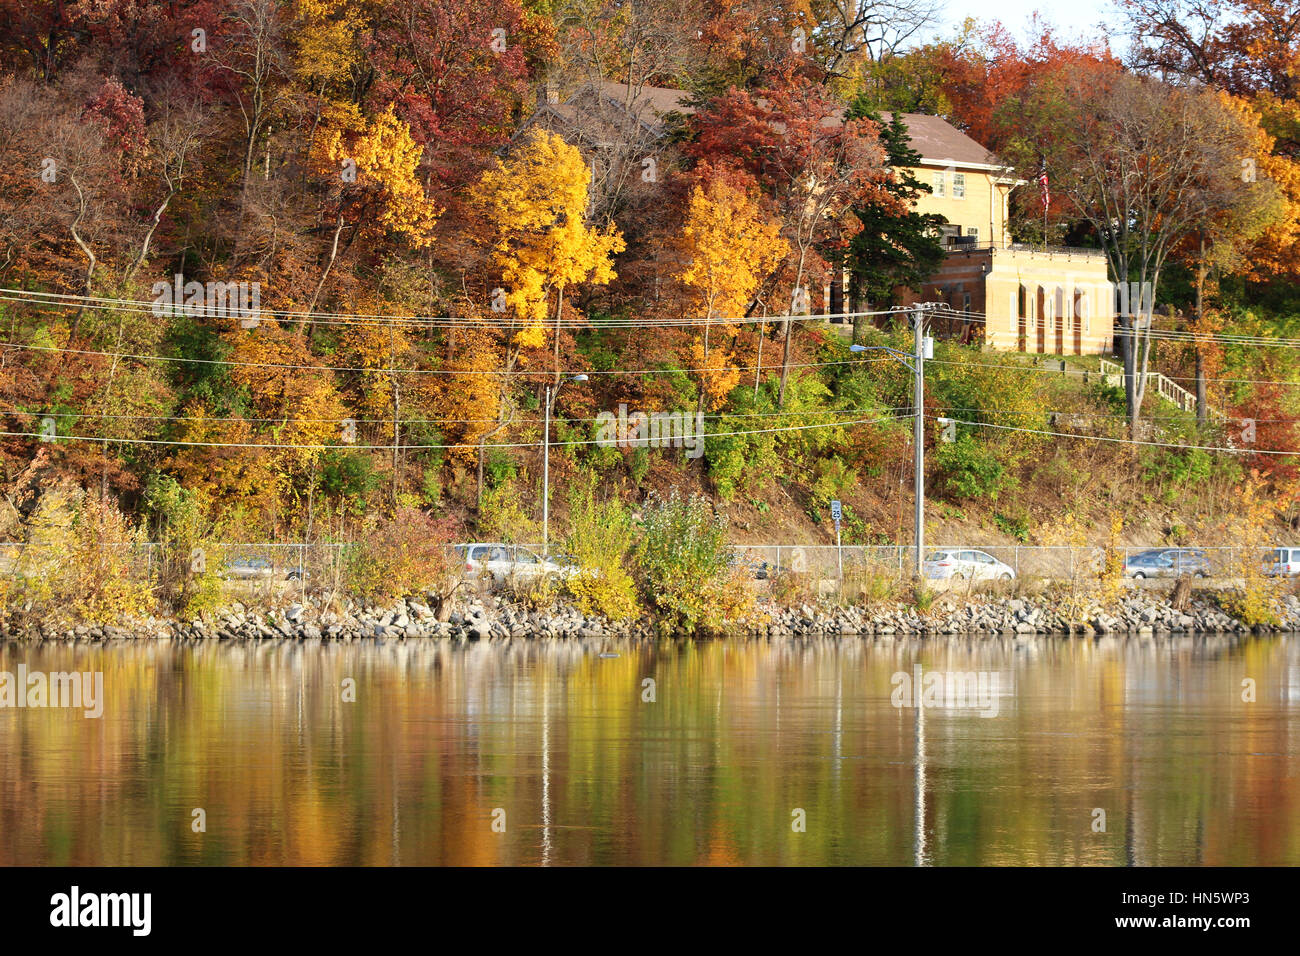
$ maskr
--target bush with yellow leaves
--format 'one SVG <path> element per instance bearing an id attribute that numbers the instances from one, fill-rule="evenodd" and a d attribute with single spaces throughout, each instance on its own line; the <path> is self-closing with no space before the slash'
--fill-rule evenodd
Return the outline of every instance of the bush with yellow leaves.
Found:
<path id="1" fill-rule="evenodd" d="M 58 486 L 45 490 L 26 524 L 23 546 L 15 564 L 9 605 L 21 607 L 31 620 L 61 626 L 73 623 L 110 624 L 151 612 L 155 605 L 149 582 L 144 534 L 110 500 L 73 488 Z"/>

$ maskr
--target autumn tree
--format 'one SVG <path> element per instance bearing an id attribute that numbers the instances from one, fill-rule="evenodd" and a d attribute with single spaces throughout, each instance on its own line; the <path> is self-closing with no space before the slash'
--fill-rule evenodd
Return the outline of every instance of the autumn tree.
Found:
<path id="1" fill-rule="evenodd" d="M 413 141 L 423 147 L 421 177 L 431 195 L 470 184 L 490 162 L 491 153 L 509 140 L 513 118 L 527 92 L 531 64 L 554 53 L 551 21 L 516 0 L 393 0 L 375 7 L 374 26 L 364 43 L 373 80 L 365 99 L 375 110 L 390 106 L 409 127 Z"/>
<path id="2" fill-rule="evenodd" d="M 849 212 L 886 174 L 886 155 L 879 138 L 877 124 L 867 119 L 844 119 L 844 106 L 821 85 L 801 74 L 787 72 L 753 93 L 732 89 L 691 119 L 696 138 L 687 148 L 700 162 L 734 162 L 753 176 L 773 204 L 791 249 L 788 263 L 793 280 L 791 311 L 806 312 L 811 304 L 806 285 L 811 275 L 823 275 L 828 267 L 826 257 L 841 249 L 856 229 Z M 784 341 L 779 402 L 783 404 L 790 367 L 793 324 L 788 313 L 784 320 Z"/>
<path id="3" fill-rule="evenodd" d="M 306 309 L 311 313 L 337 260 L 359 236 L 374 239 L 391 236 L 401 238 L 417 249 L 432 243 L 432 229 L 438 214 L 417 176 L 422 150 L 411 138 L 408 126 L 390 108 L 372 119 L 365 119 L 354 106 L 348 105 L 329 109 L 312 158 L 315 170 L 326 185 L 326 210 L 332 221 L 326 262 Z"/>
<path id="4" fill-rule="evenodd" d="M 518 147 L 484 174 L 475 189 L 476 205 L 488 226 L 492 264 L 502 277 L 505 303 L 524 323 L 515 340 L 518 346 L 536 348 L 544 344 L 552 292 L 555 296 L 554 327 L 554 378 L 559 383 L 562 321 L 566 288 L 583 283 L 605 285 L 615 277 L 612 257 L 624 249 L 623 237 L 615 227 L 595 228 L 586 223 L 590 174 L 578 150 L 555 134 L 536 129 Z"/>
<path id="5" fill-rule="evenodd" d="M 723 317 L 722 333 L 734 335 L 734 326 L 728 320 L 746 313 L 763 279 L 773 271 L 789 254 L 789 244 L 780 234 L 782 224 L 767 217 L 756 202 L 757 186 L 747 174 L 740 173 L 729 178 L 719 173 L 694 186 L 690 196 L 683 231 L 683 252 L 687 265 L 681 275 L 706 323 L 702 343 L 697 343 L 696 356 L 702 369 L 701 403 L 717 407 L 738 378 L 738 370 L 728 368 L 728 355 L 710 362 L 710 335 L 715 318 Z"/>
<path id="6" fill-rule="evenodd" d="M 1050 134 L 1040 130 L 1035 145 L 1048 150 L 1048 167 L 1056 170 L 1055 189 L 1071 213 L 1089 224 L 1100 242 L 1116 282 L 1138 282 L 1143 309 L 1134 306 L 1119 316 L 1130 427 L 1136 432 L 1144 394 L 1151 341 L 1150 309 L 1167 263 L 1180 245 L 1208 221 L 1268 217 L 1260 208 L 1273 200 L 1271 191 L 1243 180 L 1241 158 L 1256 152 L 1252 126 L 1215 92 L 1174 87 L 1128 74 L 1116 74 L 1103 84 L 1090 77 L 1086 86 L 1069 86 L 1071 109 Z"/>

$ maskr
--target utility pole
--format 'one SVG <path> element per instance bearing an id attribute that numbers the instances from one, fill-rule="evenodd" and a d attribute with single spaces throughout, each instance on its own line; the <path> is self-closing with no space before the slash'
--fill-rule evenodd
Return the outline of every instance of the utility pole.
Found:
<path id="1" fill-rule="evenodd" d="M 550 413 L 552 397 L 552 387 L 549 383 L 545 389 L 545 403 L 543 436 L 544 450 L 543 461 L 544 465 L 543 492 L 543 539 L 542 556 L 544 560 L 548 557 L 549 535 L 549 443 Z"/>
<path id="2" fill-rule="evenodd" d="M 918 579 L 923 577 L 924 549 L 924 372 L 924 361 L 933 356 L 933 339 L 925 334 L 925 311 L 928 305 L 920 303 L 913 310 L 914 336 L 914 350 L 911 354 L 888 347 L 850 344 L 850 352 L 884 351 L 914 372 L 914 502 L 915 514 L 914 543 L 915 547 L 914 572 Z"/>
<path id="3" fill-rule="evenodd" d="M 915 513 L 915 527 L 914 532 L 915 550 L 914 571 L 918 579 L 923 578 L 924 544 L 924 497 L 925 493 L 924 416 L 924 363 L 928 349 L 932 355 L 933 342 L 924 336 L 924 310 L 919 305 L 914 312 L 914 457 L 915 479 L 914 483 Z"/>
<path id="4" fill-rule="evenodd" d="M 542 556 L 544 560 L 548 557 L 549 547 L 549 436 L 552 403 L 560 388 L 566 381 L 587 382 L 589 377 L 585 374 L 578 374 L 562 379 L 554 385 L 549 384 L 545 387 L 543 442 L 543 503 Z"/>

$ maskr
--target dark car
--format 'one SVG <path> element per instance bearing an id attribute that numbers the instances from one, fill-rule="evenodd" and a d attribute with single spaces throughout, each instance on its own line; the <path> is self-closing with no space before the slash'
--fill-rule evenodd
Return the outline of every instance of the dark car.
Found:
<path id="1" fill-rule="evenodd" d="M 1167 577 L 1176 577 L 1187 575 L 1201 578 L 1208 577 L 1211 570 L 1205 551 L 1198 549 L 1172 548 L 1145 550 L 1125 558 L 1124 575 L 1137 579 Z"/>
<path id="2" fill-rule="evenodd" d="M 772 566 L 768 561 L 755 559 L 733 552 L 728 559 L 728 568 L 745 568 L 756 580 L 766 580 L 771 576 Z"/>

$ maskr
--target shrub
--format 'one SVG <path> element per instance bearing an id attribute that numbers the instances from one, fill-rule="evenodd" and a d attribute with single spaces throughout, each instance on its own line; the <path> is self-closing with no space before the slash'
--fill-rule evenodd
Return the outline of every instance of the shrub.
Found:
<path id="1" fill-rule="evenodd" d="M 617 497 L 598 502 L 595 498 L 596 474 L 589 471 L 579 476 L 571 488 L 569 496 L 569 529 L 565 539 L 566 552 L 579 564 L 580 571 L 565 582 L 565 587 L 583 614 L 599 613 L 611 620 L 622 620 L 637 616 L 639 609 L 634 582 L 628 570 L 635 544 L 633 521 L 624 504 Z"/>
<path id="2" fill-rule="evenodd" d="M 325 494 L 340 503 L 345 510 L 353 514 L 362 514 L 367 496 L 379 485 L 380 477 L 374 470 L 369 458 L 357 452 L 327 451 L 320 458 L 320 485 Z"/>
<path id="3" fill-rule="evenodd" d="M 962 499 L 997 499 L 999 493 L 1008 488 L 1013 480 L 1003 464 L 996 450 L 969 435 L 963 434 L 954 442 L 940 444 L 936 456 L 941 483 L 945 492 Z"/>
<path id="4" fill-rule="evenodd" d="M 381 518 L 371 523 L 346 553 L 344 570 L 347 587 L 359 597 L 388 602 L 405 596 L 428 593 L 447 594 L 458 584 L 460 566 L 450 547 L 457 525 L 450 519 L 435 520 L 417 510 L 400 508 L 391 518 Z"/>
<path id="5" fill-rule="evenodd" d="M 536 522 L 532 520 L 524 506 L 518 480 L 507 478 L 484 489 L 478 523 L 480 535 L 486 539 L 512 543 L 529 540 L 535 537 L 540 538 Z"/>
<path id="6" fill-rule="evenodd" d="M 685 500 L 675 491 L 669 499 L 662 499 L 652 494 L 646 505 L 642 544 L 638 555 L 647 601 L 661 612 L 663 626 L 691 633 L 699 630 L 720 631 L 747 615 L 752 608 L 753 594 L 742 575 L 731 570 L 730 562 L 731 552 L 726 541 L 726 522 L 716 515 L 708 499 L 696 494 Z"/>
<path id="7" fill-rule="evenodd" d="M 61 625 L 75 620 L 104 625 L 149 612 L 154 603 L 143 563 L 144 533 L 110 502 L 77 489 L 47 488 L 28 522 L 24 548 L 15 567 L 15 598 L 25 604 L 30 603 L 33 616 Z"/>

